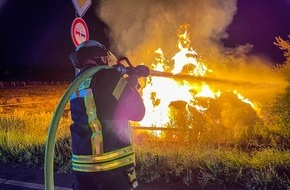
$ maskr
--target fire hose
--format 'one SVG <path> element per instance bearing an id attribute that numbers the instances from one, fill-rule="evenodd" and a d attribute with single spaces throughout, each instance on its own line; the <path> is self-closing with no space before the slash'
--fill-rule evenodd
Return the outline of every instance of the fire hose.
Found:
<path id="1" fill-rule="evenodd" d="M 83 73 L 73 81 L 64 94 L 56 108 L 49 127 L 47 140 L 46 143 L 45 156 L 44 171 L 45 189 L 50 190 L 54 190 L 53 163 L 55 153 L 54 151 L 56 140 L 56 134 L 57 130 L 61 117 L 68 102 L 73 93 L 74 93 L 82 82 L 86 79 L 94 74 L 98 71 L 102 69 L 107 69 L 111 67 L 105 66 L 99 66 L 97 67 L 93 67 L 89 69 Z"/>
<path id="2" fill-rule="evenodd" d="M 198 76 L 186 74 L 175 74 L 168 72 L 152 70 L 148 70 L 150 69 L 146 66 L 144 65 L 139 65 L 135 67 L 131 64 L 127 57 L 123 57 L 119 59 L 118 58 L 117 65 L 113 66 L 123 75 L 126 74 L 131 75 L 131 74 L 140 76 L 141 77 L 146 77 L 149 75 L 152 77 L 158 77 L 171 78 L 177 80 L 184 80 L 194 82 L 198 82 L 198 81 L 210 83 L 216 83 L 232 85 L 255 86 L 263 86 L 266 84 L 264 83 L 255 83 L 247 81 L 235 80 L 228 79 L 222 78 L 217 78 L 202 76 Z M 129 67 L 125 67 L 122 63 L 122 61 L 125 61 L 128 66 Z M 269 82 L 267 85 L 270 86 Z"/>

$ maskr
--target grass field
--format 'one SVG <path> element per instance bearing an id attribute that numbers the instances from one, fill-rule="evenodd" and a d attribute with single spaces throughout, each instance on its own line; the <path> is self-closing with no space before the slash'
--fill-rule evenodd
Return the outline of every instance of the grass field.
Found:
<path id="1" fill-rule="evenodd" d="M 164 132 L 162 137 L 158 137 L 150 132 L 139 130 L 133 130 L 135 148 L 136 152 L 137 172 L 138 178 L 144 182 L 148 183 L 152 183 L 160 181 L 170 183 L 181 182 L 186 186 L 190 186 L 197 185 L 201 188 L 208 189 L 226 189 L 230 188 L 249 189 L 271 189 L 275 190 L 284 189 L 290 189 L 290 154 L 289 147 L 274 143 L 273 136 L 269 135 L 264 135 L 265 131 L 257 131 L 256 138 L 267 137 L 264 141 L 259 140 L 254 142 L 267 142 L 267 144 L 260 144 L 249 142 L 246 147 L 231 143 L 227 145 L 204 143 L 191 143 L 189 133 L 180 133 L 180 139 L 172 138 L 172 131 Z M 44 159 L 45 144 L 48 128 L 55 108 L 68 85 L 36 85 L 17 88 L 0 89 L 0 162 L 5 163 L 19 164 L 29 167 L 43 167 Z M 69 126 L 71 122 L 69 111 L 69 107 L 67 107 L 59 126 L 57 134 L 56 155 L 54 160 L 56 170 L 64 172 L 70 172 L 71 167 L 70 158 L 71 152 Z"/>

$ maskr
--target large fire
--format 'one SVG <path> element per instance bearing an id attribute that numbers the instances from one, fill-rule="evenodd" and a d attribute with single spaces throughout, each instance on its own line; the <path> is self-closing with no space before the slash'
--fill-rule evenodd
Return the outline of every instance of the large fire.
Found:
<path id="1" fill-rule="evenodd" d="M 139 124 L 143 126 L 151 126 L 162 127 L 169 123 L 173 113 L 170 110 L 170 105 L 174 102 L 184 102 L 186 109 L 195 109 L 202 114 L 208 109 L 210 99 L 215 99 L 221 96 L 222 93 L 226 93 L 219 90 L 214 90 L 206 81 L 192 82 L 185 80 L 179 80 L 174 77 L 175 75 L 180 74 L 195 77 L 205 77 L 209 73 L 215 72 L 209 69 L 206 65 L 199 61 L 197 52 L 191 47 L 190 36 L 189 32 L 187 30 L 188 25 L 185 24 L 180 27 L 178 31 L 178 47 L 179 51 L 171 58 L 174 63 L 173 68 L 169 68 L 167 64 L 167 60 L 165 59 L 161 48 L 160 48 L 155 51 L 156 55 L 155 62 L 149 67 L 153 70 L 163 72 L 170 72 L 173 77 L 160 77 L 152 76 L 147 78 L 145 86 L 142 90 L 142 94 L 146 108 L 146 114 L 144 118 Z M 236 90 L 230 92 L 237 96 L 238 99 L 249 105 L 254 109 L 256 109 L 255 103 L 245 97 Z M 198 101 L 204 97 L 204 101 Z"/>

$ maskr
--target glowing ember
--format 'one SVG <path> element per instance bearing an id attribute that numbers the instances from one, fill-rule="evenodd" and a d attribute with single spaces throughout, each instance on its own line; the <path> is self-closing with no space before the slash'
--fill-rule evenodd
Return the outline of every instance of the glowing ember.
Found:
<path id="1" fill-rule="evenodd" d="M 223 93 L 219 90 L 214 92 L 206 82 L 198 83 L 190 83 L 184 80 L 174 80 L 173 78 L 151 77 L 153 76 L 147 78 L 145 87 L 142 90 L 143 97 L 146 108 L 146 114 L 144 118 L 140 123 L 143 126 L 153 126 L 162 127 L 170 122 L 170 114 L 169 107 L 170 103 L 178 101 L 183 101 L 189 106 L 196 109 L 198 112 L 202 113 L 208 109 L 208 107 L 204 105 L 198 105 L 198 101 L 194 100 L 198 98 L 203 98 L 216 99 Z M 173 74 L 184 74 L 194 76 L 206 76 L 207 72 L 212 72 L 203 64 L 198 61 L 197 57 L 198 53 L 192 49 L 190 42 L 190 35 L 187 31 L 188 25 L 185 24 L 180 27 L 178 33 L 178 45 L 179 51 L 173 57 L 174 65 L 171 71 L 167 63 L 168 62 L 163 55 L 163 51 L 159 47 L 155 52 L 159 57 L 155 58 L 156 62 L 151 65 L 150 67 L 157 71 L 170 72 Z M 254 108 L 255 108 L 254 104 L 248 99 L 244 97 L 236 91 L 234 91 L 238 98 L 245 103 L 250 104 Z"/>

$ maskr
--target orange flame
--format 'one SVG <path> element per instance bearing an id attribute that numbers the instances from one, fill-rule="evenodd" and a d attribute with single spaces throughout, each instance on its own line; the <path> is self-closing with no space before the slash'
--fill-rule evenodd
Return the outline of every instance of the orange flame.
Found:
<path id="1" fill-rule="evenodd" d="M 196 108 L 197 111 L 202 112 L 208 108 L 196 104 L 195 98 L 203 97 L 215 99 L 220 96 L 222 92 L 219 90 L 214 92 L 206 82 L 199 84 L 193 84 L 186 81 L 178 81 L 171 78 L 151 77 L 147 77 L 145 86 L 142 90 L 143 97 L 146 108 L 146 114 L 143 120 L 139 123 L 143 126 L 154 126 L 161 127 L 170 122 L 169 106 L 171 102 L 178 101 L 184 101 L 189 105 Z M 178 45 L 179 51 L 172 58 L 174 65 L 172 70 L 170 71 L 165 57 L 161 48 L 158 48 L 155 52 L 159 57 L 155 58 L 156 62 L 151 64 L 151 69 L 159 71 L 170 72 L 173 74 L 178 74 L 186 72 L 187 75 L 198 76 L 206 76 L 209 72 L 213 72 L 212 70 L 208 69 L 206 65 L 202 64 L 198 59 L 198 53 L 191 48 L 190 35 L 187 31 L 189 24 L 183 24 L 178 31 Z M 234 91 L 238 98 L 245 103 L 250 104 L 254 109 L 255 105 L 250 100 L 244 97 L 236 91 Z"/>

